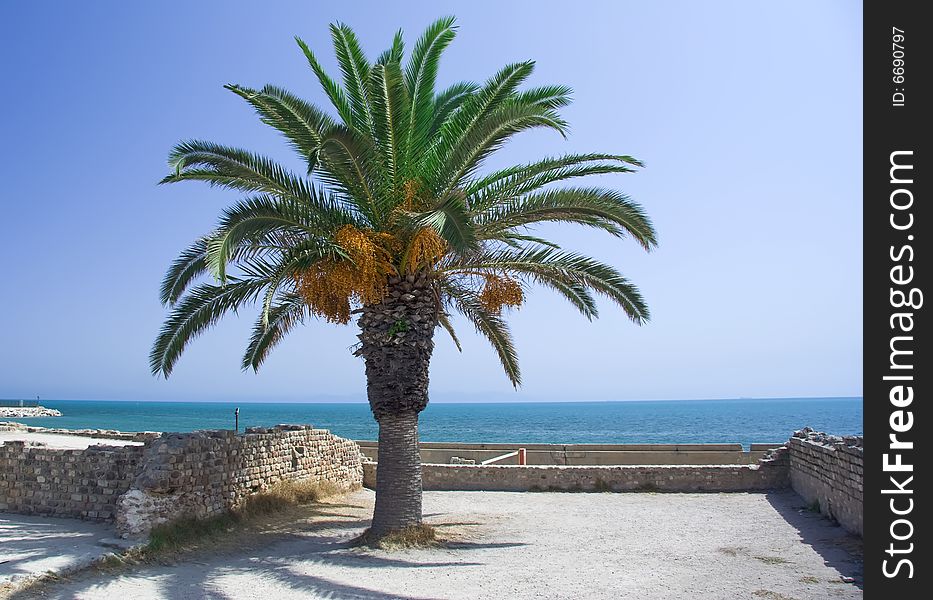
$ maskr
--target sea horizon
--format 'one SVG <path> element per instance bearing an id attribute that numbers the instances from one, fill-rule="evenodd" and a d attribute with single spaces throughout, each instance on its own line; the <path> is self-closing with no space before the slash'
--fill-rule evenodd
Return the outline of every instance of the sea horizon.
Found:
<path id="1" fill-rule="evenodd" d="M 419 427 L 420 441 L 480 443 L 543 443 L 566 444 L 591 443 L 737 443 L 744 444 L 782 442 L 804 426 L 836 435 L 862 435 L 862 397 L 793 398 L 582 401 L 468 402 L 431 402 L 422 414 Z M 337 435 L 356 440 L 376 440 L 378 428 L 365 400 L 350 402 L 288 402 L 109 400 L 40 400 L 41 405 L 62 411 L 62 417 L 4 418 L 34 426 L 73 429 L 113 429 L 125 431 L 186 431 L 273 426 L 279 424 L 309 424 L 330 430 Z M 239 408 L 239 422 L 235 421 L 234 410 Z"/>
<path id="2" fill-rule="evenodd" d="M 535 397 L 517 400 L 498 400 L 431 399 L 430 404 L 531 404 L 540 403 L 545 404 L 564 403 L 568 404 L 585 403 L 670 402 L 746 401 L 813 400 L 863 400 L 863 396 L 742 396 L 736 397 L 672 398 L 647 398 L 613 399 L 592 398 L 569 400 Z M 109 398 L 104 399 L 90 398 L 38 398 L 40 405 L 44 402 L 134 402 L 159 403 L 228 404 L 232 403 L 249 404 L 350 404 L 368 401 L 364 396 L 355 396 L 342 399 L 338 396 L 332 397 L 322 396 L 321 399 L 285 399 L 263 400 L 213 399 L 190 400 L 186 399 L 143 399 Z M 8 397 L 10 398 L 0 398 L 0 402 L 36 402 L 35 398 Z M 467 394 L 470 396 L 483 394 Z"/>

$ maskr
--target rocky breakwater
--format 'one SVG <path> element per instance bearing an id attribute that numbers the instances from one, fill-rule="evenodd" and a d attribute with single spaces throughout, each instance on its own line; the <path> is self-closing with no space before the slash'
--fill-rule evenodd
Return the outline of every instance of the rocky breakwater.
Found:
<path id="1" fill-rule="evenodd" d="M 39 405 L 34 407 L 0 407 L 0 418 L 22 418 L 45 417 L 56 417 L 63 416 L 61 412 L 55 409 L 50 409 Z"/>

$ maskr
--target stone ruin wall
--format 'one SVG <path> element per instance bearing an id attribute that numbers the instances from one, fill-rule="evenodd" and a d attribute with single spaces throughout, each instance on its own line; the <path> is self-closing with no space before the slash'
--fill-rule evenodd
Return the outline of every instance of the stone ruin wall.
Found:
<path id="1" fill-rule="evenodd" d="M 216 516 L 236 507 L 243 499 L 280 481 L 301 480 L 328 482 L 338 489 L 349 490 L 362 485 L 361 453 L 355 442 L 335 436 L 328 431 L 304 426 L 279 426 L 271 429 L 251 428 L 242 436 L 230 431 L 215 431 L 165 434 L 147 446 L 140 471 L 132 486 L 119 500 L 116 521 L 118 532 L 127 535 L 144 535 L 152 526 L 184 517 L 205 518 Z"/>
<path id="2" fill-rule="evenodd" d="M 143 454 L 143 446 L 94 446 L 81 450 L 52 449 L 13 441 L 0 445 L 0 511 L 49 516 L 76 517 L 92 520 L 110 520 L 115 517 L 118 498 L 129 490 L 139 472 Z"/>
<path id="3" fill-rule="evenodd" d="M 712 492 L 763 491 L 788 487 L 788 456 L 786 448 L 781 447 L 768 452 L 756 465 L 596 465 L 592 466 L 528 465 L 422 464 L 423 486 L 425 490 L 552 491 L 636 492 L 641 491 L 676 492 Z M 364 485 L 374 488 L 377 462 L 364 462 Z"/>
<path id="4" fill-rule="evenodd" d="M 6 442 L 0 446 L 0 511 L 116 522 L 118 531 L 124 535 L 143 535 L 154 525 L 184 517 L 204 518 L 220 514 L 234 507 L 249 495 L 284 480 L 310 480 L 314 482 L 328 482 L 338 489 L 354 489 L 362 484 L 361 454 L 355 442 L 309 426 L 280 426 L 273 428 L 251 428 L 245 434 L 223 431 L 165 434 L 142 445 L 112 446 L 94 446 L 81 450 L 54 449 L 24 442 Z"/>
<path id="5" fill-rule="evenodd" d="M 861 536 L 863 531 L 863 436 L 832 436 L 806 428 L 795 433 L 788 443 L 790 455 L 790 486 L 807 502 L 818 506 L 821 513 L 834 519 L 847 530 Z"/>

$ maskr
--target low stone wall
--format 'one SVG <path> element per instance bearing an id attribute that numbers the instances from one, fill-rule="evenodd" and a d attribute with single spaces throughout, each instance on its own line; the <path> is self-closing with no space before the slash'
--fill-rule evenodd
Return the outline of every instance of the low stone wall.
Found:
<path id="1" fill-rule="evenodd" d="M 457 464 L 460 459 L 472 460 L 478 463 L 516 450 L 520 447 L 525 448 L 527 465 L 568 465 L 579 466 L 602 465 L 669 465 L 756 464 L 767 450 L 782 446 L 784 442 L 768 444 L 751 444 L 750 450 L 744 450 L 740 443 L 700 444 L 559 444 L 422 442 L 419 446 L 422 463 L 443 464 Z M 378 460 L 378 443 L 374 441 L 357 441 L 363 453 L 372 460 Z M 500 465 L 518 465 L 518 458 L 514 456 L 494 463 Z"/>
<path id="2" fill-rule="evenodd" d="M 254 428 L 239 436 L 228 430 L 164 435 L 147 446 L 142 468 L 130 490 L 120 498 L 116 522 L 119 533 L 127 535 L 143 535 L 154 525 L 184 517 L 204 518 L 214 516 L 237 506 L 246 497 L 282 480 L 309 480 L 315 482 L 328 482 L 337 488 L 347 490 L 359 487 L 362 482 L 361 453 L 354 442 L 308 426 L 281 426 L 270 429 Z"/>
<path id="3" fill-rule="evenodd" d="M 428 490 L 546 491 L 598 491 L 723 492 L 777 489 L 788 486 L 788 461 L 786 449 L 781 448 L 771 452 L 755 465 L 737 465 L 565 466 L 458 465 L 436 464 L 422 464 L 423 489 Z M 377 463 L 368 462 L 364 465 L 364 485 L 374 488 Z"/>
<path id="4" fill-rule="evenodd" d="M 806 428 L 795 433 L 788 443 L 790 458 L 790 485 L 807 503 L 818 503 L 820 512 L 834 519 L 850 532 L 861 535 L 863 531 L 863 438 L 859 436 L 838 437 L 816 432 Z"/>
<path id="5" fill-rule="evenodd" d="M 117 499 L 129 489 L 139 471 L 143 453 L 143 446 L 94 446 L 81 450 L 52 449 L 14 440 L 0 445 L 0 511 L 56 516 L 77 517 L 93 520 L 110 520 L 115 516 Z"/>
<path id="6" fill-rule="evenodd" d="M 163 433 L 150 431 L 136 432 L 127 432 L 105 429 L 67 429 L 30 426 L 15 422 L 0 422 L 0 431 L 9 431 L 33 433 L 68 435 L 101 439 L 109 439 L 138 442 L 147 442 L 158 438 Z"/>
<path id="7" fill-rule="evenodd" d="M 226 431 L 161 434 L 125 434 L 110 436 L 127 440 L 145 440 L 145 445 L 93 446 L 82 450 L 56 449 L 29 442 L 13 441 L 0 444 L 0 511 L 115 521 L 121 535 L 144 535 L 153 525 L 183 517 L 205 518 L 236 507 L 245 497 L 284 480 L 306 480 L 348 490 L 362 485 L 361 453 L 355 442 L 309 426 L 279 426 L 271 429 L 253 428 L 242 434 Z M 48 434 L 55 431 L 29 427 Z M 79 432 L 61 431 L 73 435 Z"/>

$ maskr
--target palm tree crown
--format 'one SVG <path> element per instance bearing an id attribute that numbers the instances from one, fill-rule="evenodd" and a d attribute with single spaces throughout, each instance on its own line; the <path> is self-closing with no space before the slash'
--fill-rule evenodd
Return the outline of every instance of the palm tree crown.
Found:
<path id="1" fill-rule="evenodd" d="M 245 193 L 246 197 L 224 211 L 218 227 L 185 250 L 167 271 L 160 297 L 172 309 L 149 355 L 152 372 L 168 377 L 187 343 L 228 313 L 252 302 L 262 306 L 241 366 L 257 370 L 275 344 L 291 329 L 312 316 L 347 324 L 358 307 L 377 305 L 384 300 L 392 282 L 427 278 L 438 308 L 436 322 L 456 338 L 448 315 L 454 310 L 464 315 L 493 346 L 512 384 L 520 384 L 520 367 L 502 309 L 520 305 L 530 285 L 540 284 L 558 292 L 590 319 L 598 315 L 593 293 L 612 299 L 637 324 L 648 319 L 648 310 L 638 290 L 613 267 L 534 236 L 532 227 L 543 222 L 567 222 L 596 228 L 618 237 L 630 236 L 647 250 L 657 243 L 653 227 L 640 206 L 618 191 L 594 187 L 556 187 L 551 184 L 594 174 L 625 173 L 642 164 L 630 156 L 599 153 L 562 155 L 481 174 L 485 160 L 517 132 L 543 127 L 565 135 L 568 127 L 558 111 L 570 102 L 570 89 L 560 85 L 520 88 L 535 68 L 531 61 L 506 65 L 482 85 L 463 81 L 438 92 L 435 88 L 440 56 L 455 37 L 454 18 L 440 18 L 417 41 L 406 63 L 401 32 L 373 63 L 366 58 L 352 29 L 340 23 L 329 28 L 341 73 L 340 81 L 328 76 L 306 43 L 296 40 L 336 114 L 326 112 L 282 89 L 269 85 L 257 90 L 237 85 L 225 86 L 252 106 L 263 122 L 279 131 L 307 165 L 306 173 L 295 174 L 266 157 L 243 150 L 198 140 L 179 143 L 170 154 L 171 171 L 162 183 L 196 180 Z M 196 283 L 206 273 L 213 281 Z"/>

